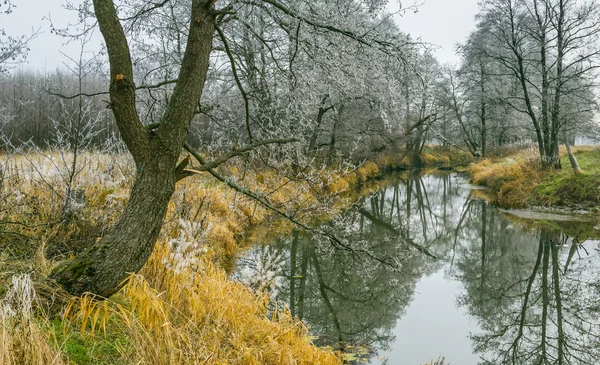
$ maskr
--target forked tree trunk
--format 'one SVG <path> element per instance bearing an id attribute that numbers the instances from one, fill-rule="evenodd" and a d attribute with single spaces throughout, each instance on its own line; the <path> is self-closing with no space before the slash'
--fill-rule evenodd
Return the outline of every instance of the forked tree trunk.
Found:
<path id="1" fill-rule="evenodd" d="M 133 70 L 128 43 L 112 0 L 93 0 L 94 9 L 108 52 L 111 76 L 110 93 L 112 110 L 121 135 L 136 163 L 136 177 L 127 205 L 114 227 L 92 247 L 73 260 L 64 262 L 51 273 L 50 277 L 72 294 L 77 295 L 89 292 L 102 297 L 107 297 L 119 290 L 128 275 L 139 271 L 149 257 L 158 238 L 170 199 L 174 191 L 177 180 L 183 177 L 177 171 L 176 165 L 194 115 L 195 108 L 201 96 L 208 69 L 215 23 L 214 4 L 209 0 L 191 0 L 191 20 L 185 54 L 183 58 L 177 83 L 158 128 L 151 133 L 141 122 L 137 111 Z"/>

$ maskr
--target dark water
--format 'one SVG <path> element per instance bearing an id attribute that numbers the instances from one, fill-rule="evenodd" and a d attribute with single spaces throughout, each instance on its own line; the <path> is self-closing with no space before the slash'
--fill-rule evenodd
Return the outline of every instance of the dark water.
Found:
<path id="1" fill-rule="evenodd" d="M 336 234 L 340 243 L 320 236 L 297 232 L 268 244 L 255 246 L 240 262 L 235 276 L 246 282 L 266 288 L 281 302 L 286 303 L 293 314 L 308 323 L 319 346 L 330 346 L 347 352 L 348 363 L 418 365 L 443 356 L 453 365 L 489 364 L 600 364 L 600 277 L 599 242 L 590 238 L 595 224 L 543 216 L 547 221 L 521 224 L 476 198 L 476 194 L 463 178 L 450 174 L 402 177 L 371 196 L 361 199 L 352 210 L 321 228 Z"/>

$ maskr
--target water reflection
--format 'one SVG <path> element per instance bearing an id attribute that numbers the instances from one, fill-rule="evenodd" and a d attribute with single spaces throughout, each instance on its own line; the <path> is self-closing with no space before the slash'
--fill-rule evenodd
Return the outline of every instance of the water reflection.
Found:
<path id="1" fill-rule="evenodd" d="M 538 245 L 531 244 L 506 250 L 506 243 L 502 240 L 482 241 L 479 248 L 474 247 L 463 256 L 465 260 L 459 263 L 461 280 L 466 283 L 467 291 L 461 296 L 460 303 L 466 306 L 471 314 L 478 318 L 482 331 L 472 336 L 476 352 L 485 354 L 483 364 L 597 364 L 600 359 L 600 325 L 598 307 L 598 262 L 578 240 L 569 238 L 560 232 L 543 229 L 536 233 Z M 500 231 L 489 221 L 482 226 L 489 225 L 489 229 Z"/>
<path id="2" fill-rule="evenodd" d="M 315 342 L 323 346 L 330 345 L 352 354 L 348 358 L 349 363 L 419 364 L 436 357 L 440 352 L 430 344 L 446 342 L 456 349 L 447 360 L 459 364 L 596 364 L 600 356 L 600 327 L 598 322 L 600 275 L 595 241 L 584 241 L 581 237 L 570 238 L 559 231 L 519 228 L 482 201 L 475 198 L 463 179 L 454 174 L 399 177 L 395 183 L 358 202 L 356 207 L 323 227 L 342 238 L 343 246 L 334 247 L 328 239 L 296 232 L 266 246 L 255 246 L 240 262 L 235 276 L 246 283 L 271 291 L 272 296 L 287 304 L 293 315 L 304 320 L 318 337 Z M 439 293 L 440 301 L 446 288 L 451 288 L 451 305 L 443 319 L 452 332 L 436 330 L 440 323 L 434 323 L 435 311 L 443 306 L 434 297 L 428 297 L 429 305 L 413 306 L 427 293 Z M 413 341 L 406 327 L 415 323 L 427 334 L 426 340 Z"/>

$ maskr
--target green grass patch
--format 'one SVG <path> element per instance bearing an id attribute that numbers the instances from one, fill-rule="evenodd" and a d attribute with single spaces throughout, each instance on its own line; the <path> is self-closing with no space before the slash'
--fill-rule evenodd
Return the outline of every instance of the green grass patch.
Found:
<path id="1" fill-rule="evenodd" d="M 553 206 L 591 209 L 596 211 L 600 209 L 600 150 L 584 150 L 574 153 L 583 171 L 583 174 L 574 174 L 570 166 L 567 155 L 561 158 L 563 169 L 552 173 L 543 179 L 539 184 L 535 190 L 535 197 L 534 202 L 539 205 L 548 207 Z"/>
<path id="2" fill-rule="evenodd" d="M 468 170 L 472 177 L 473 183 L 489 187 L 495 195 L 495 203 L 506 208 L 525 208 L 530 205 L 549 207 L 560 207 L 600 211 L 600 148 L 579 147 L 574 149 L 575 154 L 583 173 L 575 174 L 572 169 L 566 151 L 561 151 L 561 163 L 563 168 L 559 170 L 542 170 L 536 149 L 525 149 L 505 157 L 494 157 L 482 160 L 470 166 Z"/>
<path id="3" fill-rule="evenodd" d="M 87 330 L 82 333 L 80 329 L 65 323 L 58 318 L 50 323 L 50 329 L 55 337 L 60 348 L 67 357 L 71 363 L 79 365 L 105 365 L 118 363 L 121 356 L 121 350 L 127 347 L 128 340 L 123 333 L 111 333 L 112 326 L 107 327 L 107 336 L 105 337 L 101 334 L 90 335 Z"/>

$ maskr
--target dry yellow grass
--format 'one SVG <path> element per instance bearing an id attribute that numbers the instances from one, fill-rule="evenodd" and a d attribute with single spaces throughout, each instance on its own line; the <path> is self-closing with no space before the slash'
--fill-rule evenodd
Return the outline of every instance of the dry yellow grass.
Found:
<path id="1" fill-rule="evenodd" d="M 310 344 L 306 327 L 283 310 L 267 314 L 267 298 L 229 280 L 222 266 L 245 245 L 250 228 L 259 226 L 269 215 L 268 211 L 250 199 L 203 176 L 198 176 L 181 182 L 170 204 L 165 225 L 153 256 L 140 274 L 133 277 L 120 293 L 100 304 L 87 297 L 80 298 L 68 308 L 68 321 L 60 323 L 60 344 L 43 314 L 32 315 L 26 326 L 16 326 L 8 319 L 3 321 L 0 330 L 2 341 L 0 364 L 62 364 L 65 359 L 76 362 L 90 357 L 104 363 L 146 364 L 340 364 L 339 356 Z M 98 235 L 113 222 L 125 204 L 133 173 L 129 160 L 109 155 L 92 156 L 76 182 L 76 188 L 82 191 L 86 201 L 77 211 L 72 221 L 54 225 L 46 225 L 58 217 L 61 209 L 60 196 L 64 188 L 64 174 L 56 160 L 61 156 L 33 154 L 12 157 L 10 177 L 14 192 L 3 185 L 4 206 L 0 207 L 1 219 L 24 223 L 15 226 L 15 243 L 38 247 L 49 238 L 65 242 L 80 236 Z M 317 191 L 307 183 L 281 179 L 271 170 L 255 174 L 231 165 L 230 170 L 240 183 L 269 198 L 274 205 L 302 212 L 318 207 Z M 103 358 L 102 349 L 108 344 L 112 348 L 110 356 Z M 291 225 L 279 225 L 283 232 L 291 230 Z M 40 260 L 43 264 L 45 273 L 49 270 L 48 262 Z M 324 184 L 320 191 L 335 190 Z M 86 345 L 72 345 L 77 338 Z"/>
<path id="2" fill-rule="evenodd" d="M 359 184 L 365 183 L 369 178 L 374 177 L 379 175 L 379 169 L 378 165 L 373 162 L 369 161 L 368 161 L 363 164 L 363 165 L 359 167 L 356 171 L 357 180 Z"/>
<path id="3" fill-rule="evenodd" d="M 5 365 L 61 365 L 66 364 L 63 353 L 59 350 L 54 338 L 47 331 L 47 322 L 34 314 L 34 306 L 37 299 L 30 276 L 24 274 L 14 276 L 8 291 L 5 296 L 0 302 L 0 364 Z"/>
<path id="4" fill-rule="evenodd" d="M 541 183 L 561 174 L 570 174 L 571 169 L 566 159 L 566 149 L 561 146 L 560 151 L 563 166 L 562 172 L 542 169 L 537 148 L 532 147 L 518 151 L 506 150 L 513 153 L 505 157 L 494 157 L 482 160 L 470 166 L 468 171 L 472 177 L 472 183 L 488 187 L 496 194 L 495 200 L 500 206 L 510 208 L 525 208 L 535 199 L 539 199 L 536 190 Z M 583 146 L 571 148 L 576 155 L 585 152 L 591 152 L 596 151 L 598 147 Z"/>
<path id="5" fill-rule="evenodd" d="M 529 198 L 539 182 L 547 175 L 542 169 L 535 149 L 529 148 L 505 158 L 499 158 L 494 160 L 486 159 L 470 166 L 468 170 L 472 177 L 472 183 L 488 187 L 497 194 L 496 202 L 503 207 L 518 208 L 523 208 L 527 206 Z"/>
<path id="6" fill-rule="evenodd" d="M 440 159 L 435 156 L 431 154 L 425 153 L 424 152 L 421 156 L 421 161 L 426 165 L 434 165 L 440 163 Z"/>
<path id="7" fill-rule="evenodd" d="M 186 270 L 176 271 L 165 267 L 164 263 L 169 262 L 171 254 L 167 245 L 163 243 L 157 249 L 141 275 L 133 275 L 118 296 L 101 304 L 84 297 L 71 304 L 66 314 L 74 326 L 91 336 L 100 336 L 109 325 L 116 326 L 131 341 L 122 355 L 123 363 L 142 364 L 230 364 L 235 365 L 268 364 L 340 364 L 340 358 L 332 352 L 320 349 L 310 343 L 306 327 L 284 310 L 268 313 L 267 306 L 269 299 L 263 295 L 257 295 L 241 284 L 229 281 L 224 272 L 208 262 L 202 262 L 200 272 Z"/>

